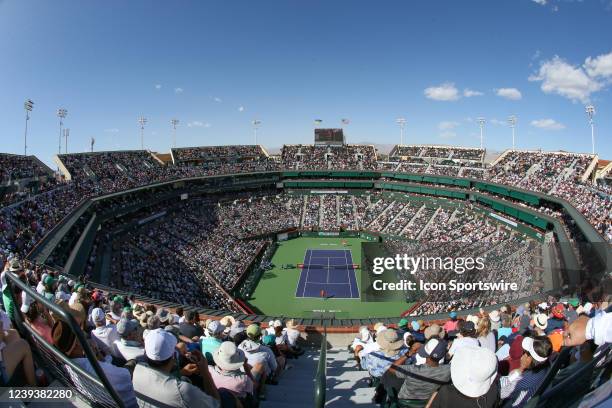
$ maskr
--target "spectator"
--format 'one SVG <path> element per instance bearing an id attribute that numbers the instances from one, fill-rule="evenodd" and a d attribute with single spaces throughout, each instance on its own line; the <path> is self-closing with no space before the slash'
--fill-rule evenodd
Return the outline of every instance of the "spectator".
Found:
<path id="1" fill-rule="evenodd" d="M 88 359 L 84 357 L 84 351 L 76 336 L 68 324 L 61 320 L 57 320 L 52 329 L 53 344 L 77 365 L 91 374 L 95 376 L 95 372 Z M 118 367 L 103 360 L 103 356 L 98 350 L 94 342 L 90 342 L 90 346 L 98 358 L 98 364 L 117 393 L 124 403 L 126 407 L 137 407 L 136 398 L 129 371 L 125 368 Z M 77 386 L 85 388 L 78 376 L 72 370 L 67 368 L 71 375 L 73 381 Z"/>
<path id="2" fill-rule="evenodd" d="M 501 377 L 500 382 L 502 400 L 508 400 L 511 407 L 523 407 L 535 392 L 545 377 L 549 364 L 548 360 L 552 352 L 552 345 L 549 339 L 544 336 L 539 336 L 534 338 L 528 337 L 523 338 L 521 342 L 521 346 L 524 352 L 521 358 L 519 368 L 514 370 L 507 376 Z"/>
<path id="3" fill-rule="evenodd" d="M 478 325 L 476 330 L 476 334 L 479 345 L 486 348 L 490 350 L 494 353 L 496 352 L 497 342 L 495 337 L 495 333 L 491 331 L 491 320 L 486 316 L 482 316 L 478 321 Z"/>
<path id="4" fill-rule="evenodd" d="M 119 354 L 127 361 L 135 359 L 139 360 L 144 358 L 145 351 L 142 342 L 138 329 L 139 325 L 138 321 L 134 319 L 130 320 L 131 319 L 122 318 L 117 325 L 116 329 L 120 337 L 120 339 L 114 342 L 115 347 Z"/>
<path id="5" fill-rule="evenodd" d="M 449 320 L 447 320 L 443 326 L 443 329 L 448 333 L 457 331 L 459 322 L 457 319 L 457 312 L 453 311 L 449 313 Z"/>
<path id="6" fill-rule="evenodd" d="M 146 336 L 144 345 L 146 362 L 139 362 L 135 367 L 133 375 L 134 390 L 138 395 L 140 400 L 145 401 L 145 406 L 154 406 L 162 404 L 169 407 L 219 407 L 220 396 L 210 375 L 206 358 L 197 353 L 192 353 L 193 362 L 188 365 L 190 372 L 199 374 L 202 380 L 201 389 L 187 381 L 177 377 L 173 373 L 178 369 L 175 357 L 177 341 L 175 336 L 160 328 L 152 331 Z"/>
<path id="7" fill-rule="evenodd" d="M 203 329 L 196 323 L 196 319 L 197 315 L 195 311 L 191 310 L 184 315 L 184 321 L 179 324 L 179 328 L 180 334 L 188 338 L 192 339 L 201 337 L 203 334 Z"/>
<path id="8" fill-rule="evenodd" d="M 95 341 L 99 348 L 116 357 L 120 356 L 119 352 L 116 348 L 116 344 L 115 342 L 120 340 L 120 337 L 115 325 L 110 323 L 107 325 L 106 316 L 102 308 L 94 308 L 91 313 L 91 319 L 96 327 L 91 332 L 91 338 Z"/>
<path id="9" fill-rule="evenodd" d="M 244 400 L 249 396 L 253 396 L 255 386 L 251 376 L 251 368 L 246 362 L 245 354 L 240 348 L 239 350 L 233 342 L 225 341 L 213 354 L 213 358 L 215 362 L 215 367 L 209 366 L 208 368 L 215 385 L 219 389 L 223 388 L 230 391 L 239 399 Z M 259 362 L 252 370 L 256 372 L 261 372 L 264 366 Z"/>
<path id="10" fill-rule="evenodd" d="M 499 398 L 499 384 L 495 381 L 497 373 L 497 360 L 494 354 L 486 348 L 468 346 L 458 349 L 451 362 L 450 369 L 452 384 L 442 386 L 437 393 L 433 394 L 429 407 L 434 408 L 492 408 L 498 406 Z"/>
<path id="11" fill-rule="evenodd" d="M 201 352 L 206 358 L 209 364 L 213 364 L 213 354 L 219 347 L 223 341 L 223 334 L 225 327 L 221 325 L 219 321 L 215 320 L 211 320 L 206 327 L 204 335 L 201 339 Z"/>
<path id="12" fill-rule="evenodd" d="M 435 338 L 431 338 L 424 346 L 419 348 L 418 355 L 425 359 L 425 364 L 420 365 L 408 364 L 404 364 L 407 357 L 406 355 L 394 362 L 389 368 L 388 373 L 393 374 L 398 378 L 404 380 L 397 395 L 400 400 L 429 400 L 433 393 L 439 389 L 444 383 L 450 383 L 450 366 L 442 363 L 446 355 L 448 345 L 446 341 Z"/>
<path id="13" fill-rule="evenodd" d="M 458 332 L 457 337 L 453 342 L 448 352 L 449 356 L 453 357 L 455 353 L 459 350 L 464 347 L 479 347 L 479 343 L 476 337 L 476 332 L 473 321 L 460 321 L 458 327 Z"/>

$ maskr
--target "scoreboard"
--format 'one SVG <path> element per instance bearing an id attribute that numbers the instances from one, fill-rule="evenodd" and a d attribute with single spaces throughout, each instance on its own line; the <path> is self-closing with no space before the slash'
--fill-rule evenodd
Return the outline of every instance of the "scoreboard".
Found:
<path id="1" fill-rule="evenodd" d="M 344 145 L 345 141 L 343 131 L 343 129 L 339 128 L 316 128 L 315 131 L 315 145 Z"/>

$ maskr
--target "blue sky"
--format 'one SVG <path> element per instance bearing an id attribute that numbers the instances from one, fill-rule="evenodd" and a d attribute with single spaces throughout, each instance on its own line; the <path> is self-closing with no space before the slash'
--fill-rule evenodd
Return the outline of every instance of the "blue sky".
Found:
<path id="1" fill-rule="evenodd" d="M 322 126 L 339 127 L 341 118 L 351 119 L 346 131 L 349 142 L 398 143 L 400 134 L 394 118 L 406 117 L 406 143 L 435 143 L 477 146 L 479 131 L 475 118 L 485 116 L 485 147 L 500 151 L 510 146 L 512 136 L 505 119 L 512 113 L 518 116 L 517 147 L 591 152 L 590 131 L 583 106 L 590 102 L 596 106 L 596 149 L 603 158 L 612 159 L 612 5 L 610 0 L 402 1 L 182 1 L 178 2 L 138 1 L 0 0 L 0 132 L 3 152 L 23 153 L 24 99 L 31 98 L 35 103 L 30 122 L 29 151 L 49 163 L 58 146 L 58 106 L 69 110 L 65 124 L 71 129 L 70 152 L 88 150 L 90 137 L 96 137 L 96 150 L 132 149 L 140 147 L 138 116 L 146 115 L 145 145 L 153 150 L 168 151 L 171 144 L 171 117 L 179 118 L 178 145 L 252 144 L 251 120 L 261 119 L 260 142 L 269 147 L 311 142 L 315 117 L 323 120 Z"/>

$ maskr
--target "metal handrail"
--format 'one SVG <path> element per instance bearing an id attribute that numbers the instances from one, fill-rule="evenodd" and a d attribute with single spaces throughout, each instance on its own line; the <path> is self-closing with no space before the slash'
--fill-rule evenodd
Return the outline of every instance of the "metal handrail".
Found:
<path id="1" fill-rule="evenodd" d="M 324 407 L 326 400 L 326 360 L 327 342 L 326 338 L 327 334 L 324 326 L 323 338 L 322 336 L 321 346 L 318 365 L 317 370 L 315 377 L 315 394 L 314 398 L 315 402 L 315 408 L 320 408 Z"/>
<path id="2" fill-rule="evenodd" d="M 18 287 L 24 292 L 58 316 L 69 325 L 80 344 L 90 364 L 98 378 L 96 378 L 80 367 L 73 362 L 57 349 L 54 345 L 50 344 L 39 335 L 33 335 L 34 331 L 25 324 L 19 308 L 15 307 L 14 312 L 14 318 L 18 331 L 23 334 L 27 333 L 48 349 L 55 356 L 81 375 L 100 387 L 105 389 L 109 394 L 118 407 L 123 408 L 125 405 L 108 379 L 100 366 L 96 357 L 90 347 L 85 335 L 72 315 L 62 308 L 46 299 L 20 280 L 18 276 L 12 272 L 8 272 L 4 273 L 10 282 L 9 286 L 12 298 L 16 299 L 12 284 Z"/>

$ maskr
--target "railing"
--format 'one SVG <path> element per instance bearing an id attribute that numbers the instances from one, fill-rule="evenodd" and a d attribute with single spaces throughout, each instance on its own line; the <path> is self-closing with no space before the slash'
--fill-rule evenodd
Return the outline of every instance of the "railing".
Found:
<path id="1" fill-rule="evenodd" d="M 16 287 L 25 292 L 38 303 L 53 313 L 56 319 L 60 319 L 67 323 L 83 350 L 85 360 L 86 358 L 95 373 L 91 374 L 66 356 L 53 345 L 48 342 L 29 325 L 25 321 L 24 316 L 20 313 L 19 302 L 14 305 L 14 318 L 19 334 L 30 342 L 33 351 L 45 362 L 45 368 L 49 370 L 54 378 L 75 391 L 92 406 L 110 408 L 125 406 L 123 401 L 112 386 L 99 364 L 95 354 L 90 347 L 85 335 L 72 315 L 61 307 L 47 300 L 23 282 L 13 272 L 6 272 L 9 283 L 11 298 L 16 299 L 14 287 Z"/>
<path id="2" fill-rule="evenodd" d="M 324 330 L 321 343 L 321 347 L 317 369 L 317 372 L 315 376 L 315 407 L 320 408 L 324 407 L 326 400 L 326 354 L 327 348 L 326 329 L 324 326 Z"/>

